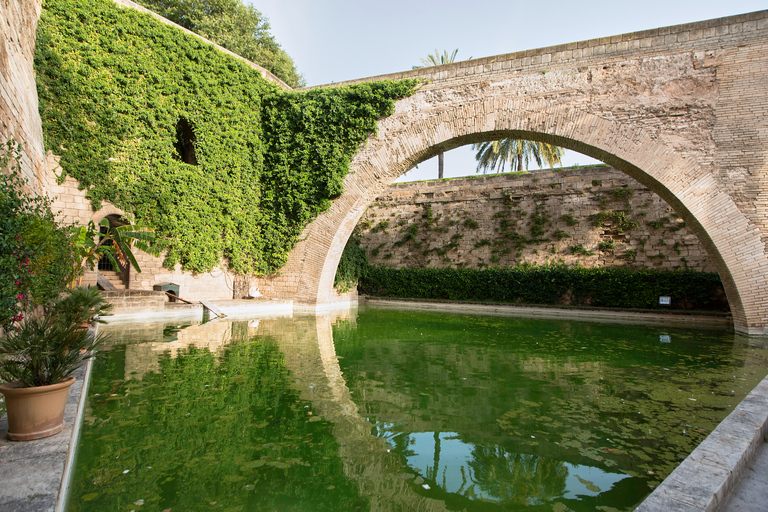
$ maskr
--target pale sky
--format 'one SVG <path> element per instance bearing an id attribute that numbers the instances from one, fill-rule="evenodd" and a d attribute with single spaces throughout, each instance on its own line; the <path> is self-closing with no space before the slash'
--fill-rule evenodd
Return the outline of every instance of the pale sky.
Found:
<path id="1" fill-rule="evenodd" d="M 647 0 L 640 2 L 613 0 L 492 1 L 418 0 L 361 1 L 357 0 L 245 0 L 267 17 L 276 40 L 292 58 L 310 86 L 407 70 L 436 49 L 440 51 L 459 49 L 456 61 L 490 56 L 596 38 L 768 9 L 766 0 Z M 445 153 L 446 177 L 474 174 L 476 166 L 473 153 L 467 146 Z M 437 177 L 437 163 L 434 157 L 400 179 L 429 179 Z M 595 160 L 570 151 L 563 165 L 587 164 Z"/>

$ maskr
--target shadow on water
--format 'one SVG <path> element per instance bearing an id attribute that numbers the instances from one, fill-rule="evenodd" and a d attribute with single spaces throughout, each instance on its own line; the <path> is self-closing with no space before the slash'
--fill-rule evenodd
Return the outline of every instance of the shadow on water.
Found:
<path id="1" fill-rule="evenodd" d="M 152 323 L 107 326 L 115 341 L 96 361 L 68 510 L 372 510 L 548 510 L 632 510 L 766 374 L 766 350 L 727 333 L 400 311 L 363 308 L 325 316 L 178 324 Z"/>

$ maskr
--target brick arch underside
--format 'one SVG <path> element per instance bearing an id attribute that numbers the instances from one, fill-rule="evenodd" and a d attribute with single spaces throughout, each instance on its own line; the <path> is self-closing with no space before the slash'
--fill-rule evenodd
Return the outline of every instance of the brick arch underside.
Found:
<path id="1" fill-rule="evenodd" d="M 763 315 L 761 305 L 768 303 L 768 261 L 758 228 L 749 222 L 727 193 L 723 192 L 714 176 L 691 158 L 683 158 L 639 127 L 606 119 L 566 106 L 549 106 L 540 101 L 515 100 L 505 107 L 485 116 L 482 101 L 471 102 L 440 112 L 432 112 L 413 119 L 413 112 L 399 112 L 380 122 L 378 137 L 370 139 L 352 162 L 352 172 L 346 177 L 344 194 L 332 203 L 331 209 L 316 219 L 304 232 L 304 240 L 290 256 L 299 276 L 294 300 L 301 303 L 324 304 L 334 301 L 333 282 L 340 257 L 347 240 L 365 210 L 395 179 L 415 165 L 437 154 L 470 143 L 505 137 L 523 138 L 553 143 L 598 159 L 624 172 L 658 194 L 673 207 L 699 239 L 717 268 L 728 298 L 736 331 L 750 334 L 768 334 L 768 319 Z"/>

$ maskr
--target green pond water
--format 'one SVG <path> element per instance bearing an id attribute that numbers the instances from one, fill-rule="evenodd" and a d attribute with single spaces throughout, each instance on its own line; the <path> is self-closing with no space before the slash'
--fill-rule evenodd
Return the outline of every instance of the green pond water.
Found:
<path id="1" fill-rule="evenodd" d="M 728 332 L 420 312 L 363 307 L 327 316 L 220 321 L 205 323 L 137 323 L 102 327 L 113 339 L 94 366 L 68 507 L 68 511 L 326 511 L 382 510 L 403 511 L 630 511 L 684 459 L 768 372 L 768 350 Z"/>

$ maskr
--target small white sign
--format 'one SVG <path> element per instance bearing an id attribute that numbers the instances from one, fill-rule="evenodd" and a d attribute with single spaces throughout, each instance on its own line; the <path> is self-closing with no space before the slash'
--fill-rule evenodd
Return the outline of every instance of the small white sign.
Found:
<path id="1" fill-rule="evenodd" d="M 660 296 L 659 299 L 659 304 L 662 305 L 670 305 L 671 303 L 671 297 L 669 296 Z"/>
<path id="2" fill-rule="evenodd" d="M 660 343 L 671 343 L 671 336 L 669 335 L 660 335 L 659 338 Z"/>

